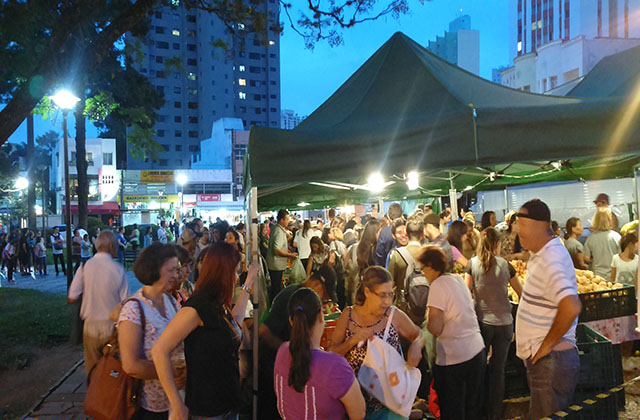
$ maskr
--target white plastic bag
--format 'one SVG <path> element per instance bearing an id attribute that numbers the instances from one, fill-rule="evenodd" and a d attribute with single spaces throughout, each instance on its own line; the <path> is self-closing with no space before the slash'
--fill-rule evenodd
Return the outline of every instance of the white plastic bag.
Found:
<path id="1" fill-rule="evenodd" d="M 385 331 L 383 340 L 374 336 L 367 342 L 367 352 L 358 374 L 358 380 L 362 388 L 392 411 L 404 417 L 409 417 L 421 380 L 421 372 L 416 368 L 408 365 L 401 354 L 400 355 L 396 349 L 386 342 L 395 307 L 392 307 Z"/>

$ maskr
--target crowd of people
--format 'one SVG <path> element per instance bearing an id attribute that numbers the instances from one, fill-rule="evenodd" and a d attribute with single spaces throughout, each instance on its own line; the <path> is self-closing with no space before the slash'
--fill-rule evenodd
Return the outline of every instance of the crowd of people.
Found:
<path id="1" fill-rule="evenodd" d="M 22 276 L 47 276 L 46 252 L 45 239 L 39 229 L 35 232 L 28 229 L 22 229 L 10 233 L 0 233 L 0 248 L 2 251 L 2 258 L 1 269 L 3 273 L 6 273 L 6 277 L 9 283 L 15 283 L 14 274 L 19 271 Z"/>
<path id="2" fill-rule="evenodd" d="M 580 309 L 574 266 L 591 267 L 597 274 L 609 264 L 607 278 L 630 279 L 637 266 L 637 235 L 615 236 L 609 206 L 599 206 L 592 222 L 592 231 L 584 245 L 580 220 L 568 219 L 564 236 L 553 228 L 549 208 L 539 200 L 531 200 L 498 224 L 494 212 L 486 212 L 477 224 L 474 214 L 463 211 L 455 221 L 448 209 L 437 215 L 427 204 L 406 215 L 399 203 L 393 203 L 382 218 L 341 214 L 332 209 L 327 218 L 300 220 L 284 209 L 260 225 L 256 240 L 266 271 L 257 260 L 248 265 L 246 255 L 249 246 L 242 223 L 232 228 L 221 220 L 206 227 L 197 217 L 174 230 L 162 222 L 154 235 L 151 229 L 107 230 L 78 239 L 78 266 L 68 294 L 69 302 L 81 301 L 85 368 L 88 377 L 102 354 L 102 348 L 116 335 L 125 372 L 143 382 L 136 419 L 237 419 L 250 395 L 250 369 L 243 368 L 243 351 L 259 344 L 259 419 L 307 418 L 330 419 L 405 419 L 361 387 L 358 379 L 371 337 L 379 337 L 404 358 L 408 368 L 418 368 L 423 375 L 414 407 L 421 417 L 432 411 L 442 419 L 501 419 L 503 413 L 504 373 L 508 350 L 515 336 L 517 354 L 525 364 L 531 390 L 530 418 L 543 417 L 570 405 L 579 370 L 575 330 Z M 248 300 L 263 270 L 266 277 L 268 309 L 258 325 L 253 325 Z M 139 250 L 132 272 L 144 287 L 130 294 L 125 268 L 118 261 L 123 243 Z M 527 281 L 523 286 L 510 260 L 528 260 Z M 514 321 L 508 294 L 509 285 L 520 298 L 520 308 Z M 260 343 L 251 343 L 247 333 L 257 327 Z M 329 316 L 336 321 L 328 337 L 324 322 Z M 59 232 L 53 232 L 51 243 L 58 241 Z"/>

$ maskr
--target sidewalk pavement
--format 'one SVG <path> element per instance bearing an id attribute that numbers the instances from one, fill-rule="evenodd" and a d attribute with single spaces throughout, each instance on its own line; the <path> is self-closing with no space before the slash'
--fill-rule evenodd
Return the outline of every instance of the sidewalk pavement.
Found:
<path id="1" fill-rule="evenodd" d="M 83 360 L 81 360 L 68 372 L 63 376 L 59 382 L 43 395 L 41 400 L 24 416 L 22 420 L 90 420 L 90 418 L 84 414 L 83 403 L 87 387 L 85 379 L 85 373 L 83 367 Z"/>
<path id="2" fill-rule="evenodd" d="M 56 277 L 55 268 L 52 264 L 47 267 L 48 276 L 41 276 L 33 274 L 27 276 L 23 276 L 18 272 L 14 273 L 13 279 L 16 283 L 8 283 L 5 271 L 0 272 L 0 287 L 4 288 L 31 289 L 63 295 L 67 293 L 67 277 L 62 272 Z M 135 277 L 132 271 L 126 270 L 129 285 L 129 293 L 132 294 L 143 286 Z"/>

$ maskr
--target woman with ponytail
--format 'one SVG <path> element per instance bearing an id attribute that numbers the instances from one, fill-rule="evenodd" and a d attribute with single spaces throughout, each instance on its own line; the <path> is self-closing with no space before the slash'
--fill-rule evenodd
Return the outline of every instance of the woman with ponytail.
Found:
<path id="1" fill-rule="evenodd" d="M 274 370 L 274 386 L 277 398 L 278 411 L 283 419 L 303 419 L 309 417 L 320 420 L 345 419 L 363 419 L 365 414 L 365 404 L 360 387 L 350 366 L 343 357 L 333 353 L 323 351 L 319 345 L 325 327 L 320 298 L 312 289 L 303 287 L 296 291 L 289 300 L 289 321 L 291 325 L 290 341 L 284 343 L 278 350 Z"/>
<path id="2" fill-rule="evenodd" d="M 507 293 L 509 283 L 519 297 L 522 292 L 522 286 L 514 268 L 503 258 L 499 256 L 501 243 L 499 233 L 493 228 L 489 227 L 482 232 L 481 242 L 478 249 L 478 255 L 471 259 L 465 270 L 467 284 L 475 298 L 476 308 L 481 332 L 486 348 L 492 347 L 491 357 L 488 367 L 489 390 L 487 394 L 488 419 L 502 419 L 504 387 L 504 370 L 509 347 L 513 337 L 513 318 L 511 312 L 511 306 Z"/>

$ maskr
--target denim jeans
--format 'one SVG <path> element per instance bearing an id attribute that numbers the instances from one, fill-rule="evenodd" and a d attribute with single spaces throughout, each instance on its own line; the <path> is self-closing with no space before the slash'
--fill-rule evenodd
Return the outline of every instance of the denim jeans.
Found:
<path id="1" fill-rule="evenodd" d="M 444 366 L 434 365 L 434 388 L 437 394 L 441 413 L 441 420 L 475 420 L 480 419 L 482 415 L 481 411 L 483 398 L 483 386 L 486 361 L 486 352 L 485 348 L 468 361 L 454 365 Z"/>
<path id="2" fill-rule="evenodd" d="M 524 362 L 527 369 L 527 377 L 531 395 L 529 413 L 530 419 L 538 419 L 550 415 L 559 410 L 565 409 L 571 404 L 580 368 L 580 361 L 578 352 L 576 348 L 568 350 L 560 351 L 553 351 L 547 356 L 539 360 L 534 366 L 529 359 Z"/>
<path id="3" fill-rule="evenodd" d="M 491 346 L 491 357 L 488 364 L 487 377 L 488 388 L 485 395 L 486 406 L 489 420 L 502 419 L 503 409 L 503 402 L 505 387 L 505 368 L 509 347 L 513 337 L 513 324 L 502 326 L 494 326 L 480 323 L 480 328 L 487 352 Z"/>

